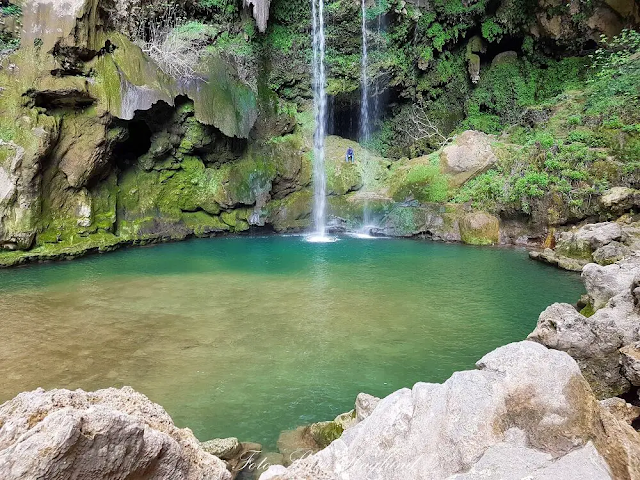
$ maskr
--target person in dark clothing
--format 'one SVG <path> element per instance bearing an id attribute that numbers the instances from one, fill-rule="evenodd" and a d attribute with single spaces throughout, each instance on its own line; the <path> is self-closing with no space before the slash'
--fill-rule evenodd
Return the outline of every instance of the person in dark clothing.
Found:
<path id="1" fill-rule="evenodd" d="M 349 163 L 355 163 L 354 155 L 354 151 L 352 147 L 348 147 L 346 155 L 346 162 Z"/>

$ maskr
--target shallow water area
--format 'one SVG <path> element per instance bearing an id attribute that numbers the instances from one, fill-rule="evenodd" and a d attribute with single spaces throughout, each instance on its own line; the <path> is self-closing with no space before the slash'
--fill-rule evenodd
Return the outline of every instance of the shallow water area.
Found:
<path id="1" fill-rule="evenodd" d="M 482 355 L 503 344 L 523 339 L 534 327 L 540 311 L 555 301 L 575 302 L 584 289 L 578 276 L 529 261 L 524 250 L 481 248 L 402 240 L 368 241 L 345 237 L 327 246 L 306 241 L 305 236 L 209 239 L 131 249 L 79 260 L 0 271 L 0 378 L 0 402 L 37 387 L 95 389 L 129 384 L 166 408 L 179 426 L 189 426 L 202 441 L 215 437 L 233 436 L 273 447 L 280 431 L 315 421 L 326 420 L 351 409 L 356 395 L 362 391 L 381 396 L 419 381 L 441 382 L 457 370 L 471 368 Z"/>

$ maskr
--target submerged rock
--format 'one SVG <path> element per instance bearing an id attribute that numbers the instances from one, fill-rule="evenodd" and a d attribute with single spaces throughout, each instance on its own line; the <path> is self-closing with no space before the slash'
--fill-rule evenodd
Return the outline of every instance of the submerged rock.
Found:
<path id="1" fill-rule="evenodd" d="M 584 479 L 627 478 L 640 475 L 640 469 L 632 458 L 640 451 L 640 437 L 627 423 L 618 420 L 597 402 L 574 360 L 565 353 L 550 350 L 533 342 L 526 341 L 501 347 L 477 362 L 478 371 L 457 372 L 443 384 L 418 383 L 411 389 L 402 389 L 383 399 L 368 418 L 347 431 L 327 448 L 311 457 L 295 462 L 288 468 L 273 467 L 261 476 L 261 480 L 352 479 L 425 479 L 502 478 L 522 478 L 535 474 L 536 478 Z"/>
<path id="2" fill-rule="evenodd" d="M 92 392 L 61 390 L 45 391 L 41 389 L 19 395 L 0 407 L 0 477 L 4 480 L 18 480 L 66 478 L 97 478 L 109 480 L 138 478 L 164 480 L 230 480 L 231 476 L 221 460 L 205 452 L 190 430 L 177 428 L 163 408 L 129 387 L 121 389 L 109 389 Z"/>

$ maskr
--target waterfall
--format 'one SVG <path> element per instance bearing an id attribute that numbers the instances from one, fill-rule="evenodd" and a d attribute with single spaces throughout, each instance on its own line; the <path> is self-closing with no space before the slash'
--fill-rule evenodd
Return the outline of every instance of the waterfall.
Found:
<path id="1" fill-rule="evenodd" d="M 324 8 L 324 0 L 312 0 L 313 26 L 313 85 L 315 120 L 313 177 L 314 189 L 314 199 L 313 212 L 315 233 L 313 238 L 320 239 L 326 238 L 326 180 L 324 143 L 325 145 L 327 114 L 327 100 L 325 88 L 326 83 L 325 60 Z"/>
<path id="2" fill-rule="evenodd" d="M 359 134 L 360 138 L 360 143 L 365 142 L 369 139 L 370 135 L 369 102 L 368 73 L 367 75 L 368 55 L 367 35 L 366 26 L 366 0 L 361 0 L 362 22 L 361 26 L 362 32 L 362 49 L 361 72 L 361 95 L 360 118 L 360 130 Z"/>
<path id="3" fill-rule="evenodd" d="M 359 143 L 366 146 L 366 142 L 369 140 L 371 133 L 371 123 L 369 111 L 369 92 L 367 66 L 368 66 L 368 47 L 366 23 L 366 0 L 361 0 L 361 9 L 362 21 L 361 25 L 362 37 L 361 81 L 361 96 L 359 134 Z M 362 159 L 363 165 L 363 174 L 366 189 L 369 180 L 371 167 L 366 151 L 365 152 Z M 363 230 L 366 231 L 371 222 L 371 215 L 368 200 L 365 200 L 363 219 Z"/>

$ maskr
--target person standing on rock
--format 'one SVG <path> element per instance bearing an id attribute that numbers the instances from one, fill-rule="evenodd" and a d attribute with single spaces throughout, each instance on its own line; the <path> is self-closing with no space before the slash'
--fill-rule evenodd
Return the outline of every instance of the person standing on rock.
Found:
<path id="1" fill-rule="evenodd" d="M 346 155 L 346 162 L 349 163 L 355 163 L 354 156 L 354 151 L 352 147 L 350 147 L 352 146 L 348 147 Z"/>

